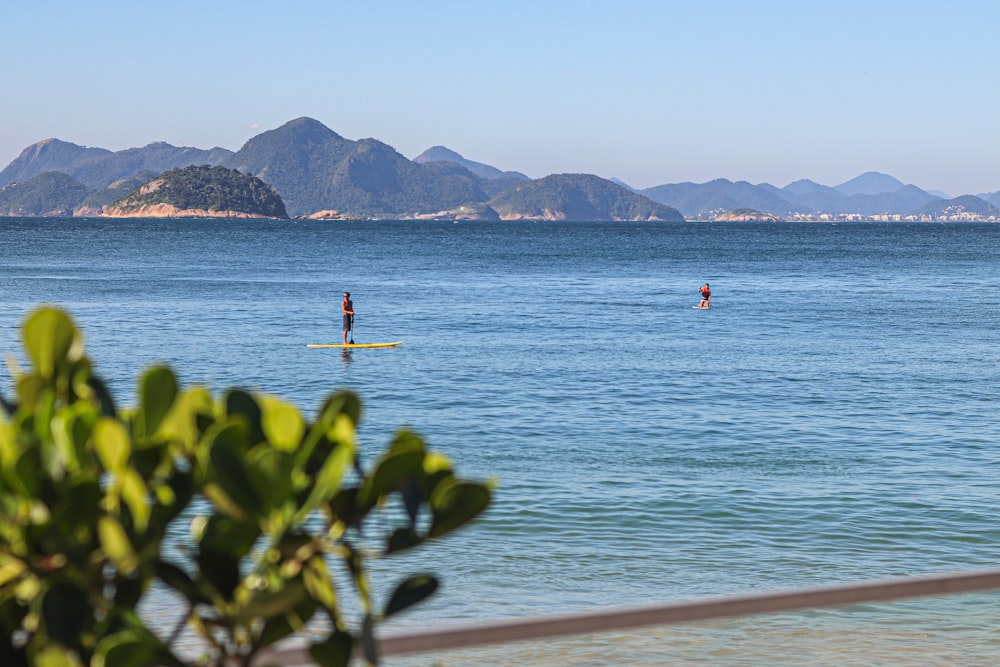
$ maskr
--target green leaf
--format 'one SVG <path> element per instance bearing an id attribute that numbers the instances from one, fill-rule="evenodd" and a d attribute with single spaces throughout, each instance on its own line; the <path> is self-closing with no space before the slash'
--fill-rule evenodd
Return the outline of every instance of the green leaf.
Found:
<path id="1" fill-rule="evenodd" d="M 208 439 L 209 463 L 208 478 L 219 486 L 231 500 L 243 509 L 258 517 L 262 514 L 263 504 L 253 484 L 243 458 L 249 448 L 246 439 L 246 427 L 238 421 L 229 421 L 219 428 L 214 430 Z"/>
<path id="2" fill-rule="evenodd" d="M 308 593 L 301 579 L 297 579 L 290 581 L 286 581 L 283 588 L 273 591 L 269 590 L 254 593 L 251 599 L 244 605 L 236 619 L 238 623 L 249 624 L 256 619 L 267 619 L 285 615 L 291 612 L 308 597 Z"/>
<path id="3" fill-rule="evenodd" d="M 264 626 L 256 640 L 256 648 L 262 649 L 294 633 L 301 631 L 307 621 L 312 618 L 318 607 L 313 599 L 306 597 L 293 609 L 288 613 L 270 618 L 265 620 Z"/>
<path id="4" fill-rule="evenodd" d="M 336 593 L 324 560 L 321 556 L 315 555 L 307 561 L 302 572 L 304 585 L 310 596 L 326 609 L 332 611 L 336 610 Z"/>
<path id="5" fill-rule="evenodd" d="M 35 655 L 32 664 L 36 667 L 83 667 L 83 663 L 75 652 L 60 646 L 49 644 L 41 648 Z"/>
<path id="6" fill-rule="evenodd" d="M 310 645 L 309 654 L 319 667 L 348 667 L 353 653 L 354 640 L 349 633 L 337 630 L 331 633 L 324 641 Z"/>
<path id="7" fill-rule="evenodd" d="M 93 411 L 86 403 L 78 403 L 70 407 L 59 411 L 52 421 L 52 439 L 60 459 L 66 470 L 72 473 L 79 471 L 86 454 L 86 444 L 90 436 L 94 424 Z"/>
<path id="8" fill-rule="evenodd" d="M 29 315 L 23 326 L 23 339 L 28 354 L 38 373 L 44 378 L 52 378 L 58 370 L 64 369 L 82 357 L 83 351 L 82 338 L 69 316 L 61 310 L 50 307 L 44 307 Z"/>
<path id="9" fill-rule="evenodd" d="M 155 434 L 172 407 L 178 395 L 178 386 L 173 371 L 163 366 L 157 366 L 148 370 L 144 375 L 140 384 L 140 404 L 136 419 L 136 437 L 149 437 Z"/>
<path id="10" fill-rule="evenodd" d="M 86 595 L 82 590 L 68 583 L 57 583 L 44 592 L 41 605 L 45 629 L 49 637 L 67 648 L 79 648 L 82 632 L 93 619 L 93 612 Z"/>
<path id="11" fill-rule="evenodd" d="M 199 417 L 212 419 L 214 405 L 211 395 L 206 388 L 197 387 L 181 392 L 174 402 L 171 409 L 162 422 L 160 428 L 160 436 L 167 439 L 181 441 L 187 450 L 200 440 L 202 431 L 199 427 Z"/>
<path id="12" fill-rule="evenodd" d="M 406 429 L 402 429 L 396 433 L 393 440 L 389 446 L 389 454 L 399 454 L 407 452 L 426 452 L 426 447 L 424 441 L 418 434 Z"/>
<path id="13" fill-rule="evenodd" d="M 296 514 L 295 521 L 301 521 L 320 505 L 325 503 L 335 496 L 339 489 L 342 479 L 354 460 L 354 448 L 341 443 L 334 449 L 326 459 L 315 480 L 313 488 L 308 498 Z"/>
<path id="14" fill-rule="evenodd" d="M 235 592 L 240 582 L 239 556 L 232 553 L 203 548 L 197 553 L 196 560 L 203 580 L 222 596 L 226 600 L 232 600 Z"/>
<path id="15" fill-rule="evenodd" d="M 264 510 L 269 511 L 279 507 L 290 498 L 292 479 L 293 460 L 292 455 L 287 452 L 274 449 L 269 445 L 265 443 L 259 445 L 250 451 L 246 459 L 246 465 L 247 473 Z"/>
<path id="16" fill-rule="evenodd" d="M 147 637 L 133 630 L 126 630 L 103 638 L 97 645 L 91 663 L 92 667 L 146 667 L 152 664 L 155 652 L 151 637 Z"/>
<path id="17" fill-rule="evenodd" d="M 488 507 L 490 500 L 490 490 L 484 485 L 478 483 L 454 481 L 440 484 L 432 494 L 430 504 L 434 515 L 428 537 L 440 537 L 471 521 Z"/>
<path id="18" fill-rule="evenodd" d="M 118 420 L 108 417 L 101 417 L 95 425 L 92 438 L 94 448 L 105 469 L 114 474 L 120 474 L 125 470 L 132 447 L 132 443 L 124 426 Z"/>
<path id="19" fill-rule="evenodd" d="M 423 472 L 424 450 L 395 452 L 391 453 L 378 463 L 374 472 L 362 486 L 359 495 L 359 502 L 371 505 L 390 493 L 400 489 L 409 481 Z"/>
<path id="20" fill-rule="evenodd" d="M 102 516 L 98 522 L 98 535 L 102 550 L 107 558 L 112 562 L 123 575 L 128 576 L 139 566 L 139 558 L 122 525 L 115 518 L 108 516 Z"/>
<path id="21" fill-rule="evenodd" d="M 361 415 L 361 402 L 357 395 L 351 392 L 341 391 L 329 397 L 325 402 L 320 411 L 321 417 L 319 421 L 324 422 L 328 420 L 331 424 L 333 419 L 336 415 L 346 415 L 355 426 L 360 423 Z"/>
<path id="22" fill-rule="evenodd" d="M 31 498 L 37 497 L 41 492 L 41 480 L 40 475 L 41 467 L 39 459 L 39 453 L 37 449 L 28 449 L 21 452 L 15 462 L 13 470 L 4 470 L 5 480 L 24 497 Z"/>
<path id="23" fill-rule="evenodd" d="M 305 421 L 298 409 L 293 405 L 272 397 L 263 397 L 260 402 L 262 413 L 262 426 L 268 441 L 275 448 L 285 451 L 295 451 L 299 446 L 305 432 Z"/>
<path id="24" fill-rule="evenodd" d="M 244 419 L 248 429 L 246 439 L 248 448 L 261 442 L 265 439 L 261 424 L 262 414 L 261 409 L 252 395 L 244 390 L 234 389 L 226 393 L 225 400 L 226 414 L 230 419 L 240 417 Z"/>
<path id="25" fill-rule="evenodd" d="M 183 569 L 166 561 L 158 560 L 154 566 L 156 576 L 165 584 L 186 599 L 191 606 L 210 602 L 209 598 L 203 593 Z"/>
<path id="26" fill-rule="evenodd" d="M 148 490 L 141 476 L 133 469 L 127 468 L 120 474 L 121 496 L 130 511 L 135 529 L 139 533 L 144 533 L 148 526 L 152 507 L 148 501 Z"/>
<path id="27" fill-rule="evenodd" d="M 10 582 L 18 578 L 27 571 L 27 565 L 21 560 L 7 553 L 0 552 L 0 589 Z"/>
<path id="28" fill-rule="evenodd" d="M 383 614 L 383 618 L 387 618 L 408 608 L 430 597 L 439 588 L 439 581 L 429 573 L 412 576 L 401 583 L 393 593 L 386 605 Z"/>
<path id="29" fill-rule="evenodd" d="M 395 553 L 412 548 L 419 545 L 424 541 L 413 527 L 409 526 L 396 529 L 390 536 L 387 542 L 386 551 L 387 554 Z"/>
<path id="30" fill-rule="evenodd" d="M 358 526 L 371 508 L 370 506 L 361 506 L 357 500 L 359 489 L 355 487 L 341 488 L 328 503 L 328 509 L 334 519 L 342 522 L 347 526 Z"/>
<path id="31" fill-rule="evenodd" d="M 249 521 L 241 521 L 224 514 L 215 514 L 208 520 L 198 540 L 203 549 L 214 550 L 241 557 L 249 553 L 262 533 L 256 523 Z"/>

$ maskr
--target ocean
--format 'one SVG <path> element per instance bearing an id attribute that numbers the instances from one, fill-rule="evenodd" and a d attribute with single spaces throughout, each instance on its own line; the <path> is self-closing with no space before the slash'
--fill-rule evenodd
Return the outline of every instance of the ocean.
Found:
<path id="1" fill-rule="evenodd" d="M 424 570 L 440 573 L 444 584 L 435 598 L 401 617 L 396 626 L 535 615 L 998 566 L 1000 562 L 1000 420 L 1000 225 L 985 223 L 649 223 L 0 219 L 0 353 L 20 353 L 19 326 L 26 312 L 43 302 L 68 308 L 85 334 L 87 349 L 120 403 L 131 404 L 139 371 L 156 361 L 172 364 L 184 385 L 205 384 L 220 392 L 234 385 L 284 396 L 311 414 L 327 394 L 342 387 L 358 391 L 365 405 L 360 444 L 373 457 L 404 424 L 452 458 L 461 476 L 496 480 L 495 503 L 475 525 L 423 551 L 375 563 L 373 577 L 380 596 L 407 573 Z M 705 665 L 990 665 L 1000 662 L 998 595 L 977 594 L 683 626 L 386 661 L 390 664 Z M 349 351 L 308 349 L 305 344 L 341 341 L 340 299 L 346 289 L 356 305 L 356 342 L 405 341 L 397 348 Z M 713 287 L 712 309 L 692 310 L 704 282 Z M 11 377 L 3 367 L 0 388 L 9 395 Z"/>

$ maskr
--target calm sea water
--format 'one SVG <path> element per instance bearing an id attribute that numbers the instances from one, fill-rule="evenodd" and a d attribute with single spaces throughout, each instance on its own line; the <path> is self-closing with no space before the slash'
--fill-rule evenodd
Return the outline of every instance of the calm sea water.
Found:
<path id="1" fill-rule="evenodd" d="M 0 223 L 0 352 L 18 351 L 18 327 L 26 311 L 41 302 L 67 306 L 85 332 L 88 350 L 122 403 L 130 403 L 137 371 L 156 360 L 170 362 L 185 383 L 246 387 L 283 395 L 311 412 L 331 390 L 347 387 L 360 392 L 366 406 L 362 445 L 374 455 L 404 423 L 452 457 L 463 475 L 498 480 L 495 505 L 475 526 L 431 549 L 376 565 L 381 591 L 407 572 L 429 568 L 445 578 L 440 596 L 399 622 L 413 624 L 547 613 L 1000 565 L 1000 389 L 1000 224 L 754 224 L 116 221 L 6 218 Z M 990 665 L 1000 661 L 1000 616 L 995 595 L 975 595 L 667 629 L 442 656 L 446 664 L 645 664 Z M 344 289 L 354 295 L 357 342 L 406 340 L 399 348 L 348 352 L 306 349 L 305 344 L 341 339 L 339 302 Z M 691 310 L 705 281 L 713 286 L 713 309 Z"/>

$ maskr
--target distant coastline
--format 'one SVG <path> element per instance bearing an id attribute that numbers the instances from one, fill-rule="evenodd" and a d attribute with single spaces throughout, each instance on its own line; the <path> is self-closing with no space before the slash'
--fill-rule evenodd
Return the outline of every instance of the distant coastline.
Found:
<path id="1" fill-rule="evenodd" d="M 193 167 L 224 169 L 258 179 L 280 197 L 288 217 L 334 219 L 554 220 L 610 221 L 645 220 L 743 220 L 747 214 L 732 214 L 743 209 L 754 211 L 750 219 L 799 221 L 922 222 L 959 221 L 1000 222 L 1000 191 L 950 197 L 942 192 L 928 191 L 878 172 L 868 172 L 833 187 L 802 179 L 782 187 L 721 179 L 700 183 L 673 183 L 642 189 L 591 174 L 553 174 L 533 180 L 519 171 L 504 171 L 466 158 L 454 151 L 437 145 L 411 160 L 377 139 L 348 140 L 314 119 L 302 117 L 252 137 L 239 151 L 178 147 L 162 142 L 115 152 L 47 138 L 27 148 L 0 173 L 0 216 L 61 216 L 118 215 L 109 208 L 168 171 Z M 149 210 L 146 215 L 177 215 L 189 211 L 246 211 L 222 205 L 192 206 L 188 201 L 140 202 L 176 204 L 178 213 Z M 211 188 L 192 189 L 200 198 L 212 193 Z M 243 217 L 222 212 L 209 217 Z"/>

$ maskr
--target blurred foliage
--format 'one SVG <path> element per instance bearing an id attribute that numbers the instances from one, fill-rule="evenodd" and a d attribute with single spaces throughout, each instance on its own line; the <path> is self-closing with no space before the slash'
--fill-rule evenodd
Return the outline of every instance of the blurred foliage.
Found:
<path id="1" fill-rule="evenodd" d="M 362 410 L 358 397 L 346 391 L 329 396 L 311 423 L 294 405 L 279 398 L 233 389 L 216 399 L 205 387 L 181 388 L 169 367 L 154 366 L 140 376 L 135 408 L 119 409 L 85 353 L 81 334 L 65 311 L 45 306 L 27 316 L 22 339 L 32 367 L 24 371 L 11 361 L 16 393 L 0 414 L 0 665 L 124 667 L 152 665 L 250 665 L 267 648 L 310 625 L 309 632 L 299 634 L 317 665 L 347 665 L 352 655 L 377 665 L 376 623 L 433 595 L 439 580 L 426 572 L 407 577 L 376 609 L 366 569 L 367 559 L 406 551 L 467 524 L 489 506 L 489 486 L 457 478 L 447 457 L 427 449 L 419 435 L 401 429 L 367 471 L 359 457 L 356 430 Z M 143 619 L 135 609 L 156 583 L 171 589 L 184 603 L 178 618 Z M 195 631 L 208 648 L 204 655 L 185 655 L 175 644 L 186 628 Z M 167 541 L 183 527 L 192 537 L 180 548 Z M 343 603 L 349 595 L 357 602 L 349 619 Z"/>

